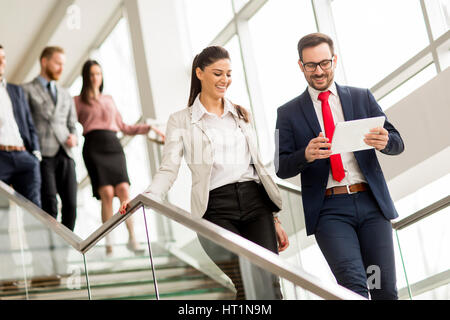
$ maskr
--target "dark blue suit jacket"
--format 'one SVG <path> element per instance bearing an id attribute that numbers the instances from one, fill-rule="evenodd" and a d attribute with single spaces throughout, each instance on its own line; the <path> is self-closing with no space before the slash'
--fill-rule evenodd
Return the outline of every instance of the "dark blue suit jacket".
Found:
<path id="1" fill-rule="evenodd" d="M 301 174 L 302 197 L 305 217 L 307 235 L 314 234 L 324 199 L 330 168 L 329 159 L 321 159 L 308 163 L 305 157 L 305 150 L 310 140 L 318 136 L 321 130 L 308 89 L 303 94 L 295 98 L 279 108 L 276 126 L 278 138 L 276 136 L 276 148 L 275 163 L 277 176 L 284 179 Z M 377 201 L 386 219 L 395 219 L 398 215 L 389 193 L 386 182 L 377 158 L 374 149 L 354 152 L 355 158 Z M 369 90 L 365 89 L 335 85 L 342 105 L 344 117 L 346 121 L 385 115 Z M 404 149 L 403 141 L 398 131 L 386 119 L 384 127 L 389 133 L 389 141 L 382 153 L 393 155 L 400 154 Z"/>
<path id="2" fill-rule="evenodd" d="M 17 124 L 26 149 L 30 152 L 36 151 L 40 151 L 39 141 L 34 124 L 32 119 L 31 114 L 27 100 L 21 87 L 13 84 L 7 83 L 7 90 L 10 97 L 12 103 L 14 116 Z"/>

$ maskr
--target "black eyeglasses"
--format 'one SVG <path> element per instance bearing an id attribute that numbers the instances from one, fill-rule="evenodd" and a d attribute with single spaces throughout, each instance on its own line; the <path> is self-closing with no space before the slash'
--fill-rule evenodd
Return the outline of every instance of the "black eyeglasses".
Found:
<path id="1" fill-rule="evenodd" d="M 307 72 L 314 72 L 317 68 L 318 65 L 320 65 L 321 69 L 325 71 L 331 69 L 334 56 L 333 55 L 332 59 L 327 59 L 323 60 L 318 63 L 311 62 L 305 63 L 304 64 L 302 60 L 302 64 L 304 68 Z"/>

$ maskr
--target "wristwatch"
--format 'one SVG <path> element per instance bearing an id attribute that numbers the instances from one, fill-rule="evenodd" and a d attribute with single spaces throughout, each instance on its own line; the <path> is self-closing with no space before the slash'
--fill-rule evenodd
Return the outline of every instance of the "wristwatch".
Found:
<path id="1" fill-rule="evenodd" d="M 281 226 L 281 221 L 277 218 L 279 217 L 274 217 L 274 222 L 279 223 Z"/>

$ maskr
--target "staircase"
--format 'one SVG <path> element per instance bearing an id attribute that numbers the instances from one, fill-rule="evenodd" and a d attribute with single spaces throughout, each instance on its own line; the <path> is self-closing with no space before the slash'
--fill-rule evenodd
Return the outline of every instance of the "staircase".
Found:
<path id="1" fill-rule="evenodd" d="M 142 255 L 135 255 L 127 250 L 124 245 L 115 245 L 113 257 L 105 257 L 105 247 L 99 246 L 92 249 L 86 256 L 92 300 L 147 300 L 156 299 L 150 261 L 148 254 Z M 160 299 L 201 300 L 234 299 L 234 293 L 209 277 L 164 250 L 152 245 L 156 277 Z M 28 298 L 32 300 L 84 300 L 88 299 L 86 280 L 83 261 L 70 261 L 70 266 L 77 266 L 84 272 L 75 276 L 71 275 L 62 276 L 60 284 L 56 285 L 49 284 L 38 288 L 31 288 L 31 280 L 27 279 L 28 289 Z M 11 280 L 3 282 L 3 286 L 0 285 L 0 300 L 15 300 L 26 299 L 25 280 Z"/>

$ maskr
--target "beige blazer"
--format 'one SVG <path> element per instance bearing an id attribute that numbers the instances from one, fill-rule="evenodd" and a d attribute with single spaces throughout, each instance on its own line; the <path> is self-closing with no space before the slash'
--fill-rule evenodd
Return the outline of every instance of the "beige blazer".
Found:
<path id="1" fill-rule="evenodd" d="M 201 218 L 206 211 L 209 197 L 209 190 L 212 167 L 214 162 L 213 150 L 210 137 L 208 137 L 202 118 L 196 122 L 192 120 L 192 108 L 189 107 L 173 114 L 169 118 L 166 130 L 166 140 L 163 152 L 161 165 L 158 171 L 155 175 L 151 184 L 145 191 L 163 198 L 172 186 L 177 176 L 183 155 L 192 174 L 191 207 L 191 212 L 193 216 Z M 282 199 L 278 187 L 261 162 L 257 146 L 255 132 L 251 124 L 233 115 L 244 135 L 247 141 L 253 162 L 254 166 L 265 189 L 268 195 L 275 205 L 281 210 L 282 206 Z"/>

